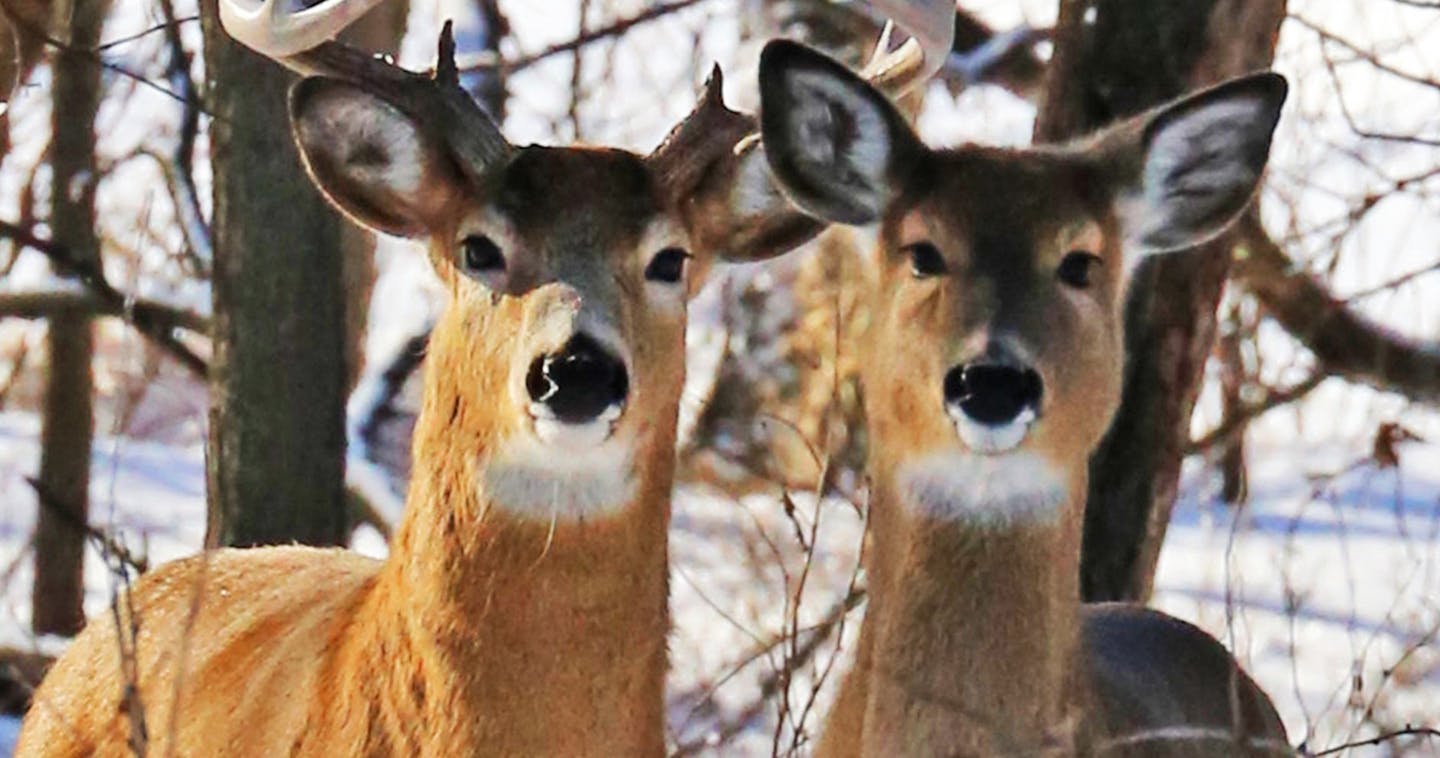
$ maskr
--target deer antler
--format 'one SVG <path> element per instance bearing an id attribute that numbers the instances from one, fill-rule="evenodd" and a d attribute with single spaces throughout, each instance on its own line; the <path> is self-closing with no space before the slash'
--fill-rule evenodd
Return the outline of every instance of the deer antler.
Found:
<path id="1" fill-rule="evenodd" d="M 237 41 L 269 57 L 280 59 L 294 56 L 322 45 L 378 4 L 382 0 L 323 0 L 312 7 L 295 9 L 285 7 L 292 0 L 223 0 L 219 4 L 220 18 L 224 29 Z"/>
<path id="2" fill-rule="evenodd" d="M 513 150 L 496 125 L 459 85 L 451 24 L 447 22 L 440 33 L 436 68 L 430 75 L 408 71 L 384 60 L 332 40 L 335 36 L 382 0 L 325 0 L 313 7 L 295 11 L 283 5 L 295 0 L 219 0 L 220 17 L 226 32 L 244 45 L 303 74 L 336 78 L 355 84 L 415 117 L 446 141 L 466 172 L 475 172 L 504 163 Z"/>
<path id="3" fill-rule="evenodd" d="M 872 4 L 879 9 L 911 37 L 893 51 L 886 53 L 891 27 L 888 23 L 873 58 L 862 73 L 875 86 L 893 97 L 904 93 L 930 79 L 941 69 L 951 52 L 955 29 L 955 0 L 872 0 Z"/>

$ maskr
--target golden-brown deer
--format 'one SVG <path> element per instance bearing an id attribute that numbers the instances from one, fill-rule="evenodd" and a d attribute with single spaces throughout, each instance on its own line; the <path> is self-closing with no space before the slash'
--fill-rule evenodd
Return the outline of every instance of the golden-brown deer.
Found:
<path id="1" fill-rule="evenodd" d="M 152 755 L 347 755 L 662 756 L 667 612 L 667 538 L 676 418 L 683 380 L 687 286 L 693 286 L 692 259 L 756 260 L 781 253 L 819 230 L 773 190 L 755 140 L 736 149 L 756 124 L 722 105 L 718 70 L 697 109 L 649 157 L 612 149 L 513 147 L 459 85 L 447 26 L 434 75 L 415 74 L 328 41 L 365 7 L 332 2 L 290 18 L 271 0 L 257 9 L 224 1 L 221 10 L 232 35 L 310 76 L 293 87 L 289 102 L 293 133 L 312 180 L 339 209 L 370 229 L 423 241 L 450 298 L 431 341 L 407 510 L 384 562 L 337 550 L 290 547 L 218 551 L 162 567 L 138 581 L 119 629 L 107 616 L 93 621 L 39 687 L 20 739 L 19 755 L 117 755 L 141 744 Z M 134 622 L 133 668 L 119 651 Z"/>
<path id="2" fill-rule="evenodd" d="M 761 56 L 762 136 L 775 179 L 798 206 L 819 218 L 852 224 L 878 224 L 880 241 L 862 375 L 870 438 L 870 596 L 854 668 L 844 683 L 819 750 L 825 756 L 1131 755 L 1135 756 L 1289 754 L 1285 733 L 1271 703 L 1217 641 L 1190 625 L 1155 611 L 1124 605 L 1081 606 L 1077 582 L 1088 459 L 1118 406 L 1122 359 L 1122 297 L 1130 268 L 1143 255 L 1185 249 L 1221 233 L 1250 202 L 1262 172 L 1287 85 L 1277 74 L 1258 74 L 1226 83 L 1117 125 L 1081 143 L 1045 149 L 926 148 L 887 99 L 836 62 L 792 42 L 772 42 Z"/>

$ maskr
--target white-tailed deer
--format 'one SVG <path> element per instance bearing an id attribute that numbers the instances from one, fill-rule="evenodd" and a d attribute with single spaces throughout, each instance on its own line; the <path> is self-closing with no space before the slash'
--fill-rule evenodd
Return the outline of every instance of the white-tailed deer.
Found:
<path id="1" fill-rule="evenodd" d="M 294 137 L 313 180 L 337 207 L 370 229 L 424 241 L 450 300 L 433 333 L 406 513 L 383 563 L 340 550 L 287 547 L 219 551 L 163 566 L 137 582 L 119 634 L 107 613 L 78 637 L 38 690 L 19 742 L 20 755 L 118 755 L 140 744 L 152 755 L 328 755 L 662 756 L 667 612 L 667 536 L 677 411 L 683 380 L 688 268 L 714 259 L 755 260 L 782 253 L 819 230 L 772 189 L 756 140 L 737 150 L 756 123 L 722 104 L 718 69 L 697 109 L 649 157 L 612 149 L 513 147 L 459 85 L 447 25 L 434 75 L 415 74 L 328 41 L 367 6 L 332 2 L 289 18 L 276 0 L 252 9 L 221 1 L 228 29 L 243 42 L 312 75 L 293 87 L 289 104 Z M 119 653 L 133 621 L 133 673 Z"/>
<path id="2" fill-rule="evenodd" d="M 1195 755 L 1289 754 L 1285 732 L 1269 700 L 1217 641 L 1184 622 L 1137 606 L 1080 604 L 1077 576 L 1088 459 L 1118 405 L 1123 355 L 1121 303 L 1129 268 L 1143 255 L 1187 248 L 1221 233 L 1250 202 L 1261 175 L 1287 85 L 1280 76 L 1265 73 L 1237 79 L 1129 120 L 1079 144 L 1040 149 L 926 148 L 887 99 L 839 64 L 793 42 L 772 42 L 761 56 L 762 136 L 775 179 L 798 206 L 822 220 L 879 225 L 880 242 L 861 377 L 870 432 L 870 598 L 854 665 L 828 722 L 819 753 L 826 756 Z"/>

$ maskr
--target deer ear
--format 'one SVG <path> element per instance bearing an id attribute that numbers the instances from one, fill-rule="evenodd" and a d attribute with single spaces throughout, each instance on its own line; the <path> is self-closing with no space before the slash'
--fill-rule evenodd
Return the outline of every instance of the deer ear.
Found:
<path id="1" fill-rule="evenodd" d="M 291 90 L 289 104 L 292 131 L 308 173 L 332 204 L 364 227 L 391 235 L 414 238 L 432 234 L 461 193 L 462 180 L 441 140 L 431 137 L 416 121 L 395 106 L 351 84 L 335 79 L 312 77 L 301 80 Z"/>
<path id="2" fill-rule="evenodd" d="M 1159 109 L 1128 127 L 1138 130 L 1138 151 L 1125 160 L 1129 174 L 1119 195 L 1119 210 L 1129 249 L 1138 252 L 1165 252 L 1196 246 L 1223 232 L 1250 202 L 1262 177 L 1275 127 L 1288 90 L 1285 79 L 1277 74 L 1263 73 L 1232 80 Z"/>
<path id="3" fill-rule="evenodd" d="M 853 224 L 865 224 L 877 221 L 903 188 L 903 177 L 926 150 L 895 107 L 877 90 L 841 64 L 805 46 L 780 39 L 766 45 L 760 57 L 761 131 L 770 169 L 785 194 L 804 211 L 825 220 Z"/>

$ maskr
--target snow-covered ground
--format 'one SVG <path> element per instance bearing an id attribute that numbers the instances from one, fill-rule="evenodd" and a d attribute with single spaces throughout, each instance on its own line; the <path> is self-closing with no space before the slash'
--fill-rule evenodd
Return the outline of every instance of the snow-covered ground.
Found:
<path id="1" fill-rule="evenodd" d="M 1161 559 L 1156 605 L 1200 625 L 1228 644 L 1276 701 L 1295 741 L 1317 750 L 1393 727 L 1440 722 L 1440 507 L 1440 444 L 1402 445 L 1400 468 L 1384 471 L 1362 461 L 1369 449 L 1332 446 L 1295 455 L 1293 451 L 1252 450 L 1252 505 L 1239 513 L 1210 501 L 1206 474 L 1198 465 L 1189 472 Z M 700 748 L 716 735 L 736 733 L 716 755 L 770 755 L 779 699 L 761 700 L 760 688 L 784 663 L 786 648 L 777 643 L 794 624 L 804 631 L 832 613 L 854 578 L 862 525 L 850 503 L 836 498 L 820 504 L 815 553 L 798 615 L 788 614 L 786 601 L 806 561 L 796 532 L 809 541 L 817 506 L 812 498 L 795 497 L 793 521 L 777 497 L 755 496 L 737 501 L 697 489 L 682 489 L 676 499 L 673 531 L 671 726 L 674 743 Z M 199 549 L 204 519 L 201 452 L 130 440 L 101 439 L 95 453 L 97 520 L 158 563 Z M 58 651 L 59 640 L 34 640 L 27 634 L 31 561 L 26 545 L 35 512 L 24 481 L 37 460 L 35 420 L 30 415 L 0 414 L 0 541 L 0 643 Z M 792 719 L 814 734 L 843 671 L 863 604 L 849 614 L 844 643 L 828 637 L 790 685 Z M 114 583 L 96 554 L 87 567 L 87 612 L 104 611 Z M 828 668 L 809 712 L 800 722 L 818 673 Z M 1387 750 L 1366 747 L 1353 755 L 1388 755 Z M 781 728 L 782 746 L 790 743 L 795 727 Z"/>

